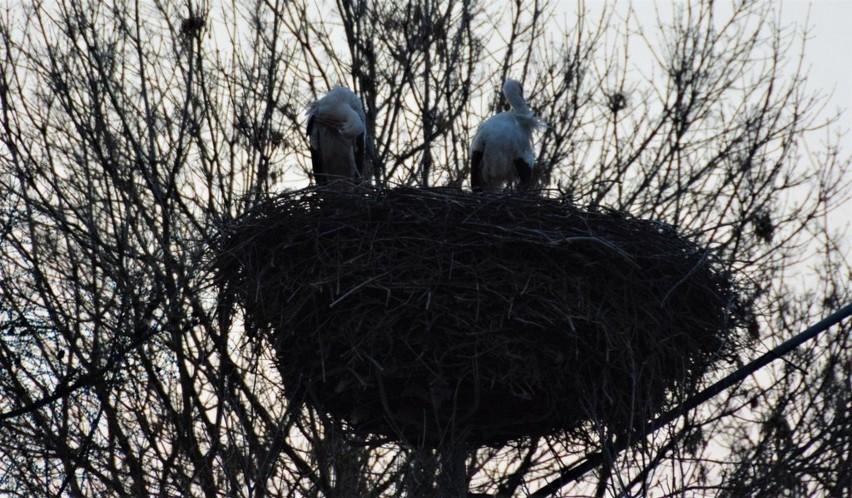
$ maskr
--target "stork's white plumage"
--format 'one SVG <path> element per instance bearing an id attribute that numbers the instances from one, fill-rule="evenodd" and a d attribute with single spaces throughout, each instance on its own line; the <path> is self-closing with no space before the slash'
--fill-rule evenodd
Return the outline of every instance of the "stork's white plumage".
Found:
<path id="1" fill-rule="evenodd" d="M 512 109 L 493 116 L 481 123 L 470 145 L 471 165 L 471 186 L 474 191 L 491 190 L 502 190 L 505 186 L 515 184 L 522 190 L 530 186 L 535 159 L 535 154 L 532 147 L 532 136 L 534 131 L 542 126 L 541 122 L 535 117 L 524 99 L 521 85 L 517 80 L 507 79 L 502 88 L 504 96 Z"/>
<path id="2" fill-rule="evenodd" d="M 358 181 L 367 175 L 365 165 L 366 135 L 366 117 L 358 97 L 346 87 L 335 87 L 319 99 L 311 103 L 308 108 L 307 133 L 309 137 L 313 171 L 316 185 L 324 185 L 334 180 Z"/>

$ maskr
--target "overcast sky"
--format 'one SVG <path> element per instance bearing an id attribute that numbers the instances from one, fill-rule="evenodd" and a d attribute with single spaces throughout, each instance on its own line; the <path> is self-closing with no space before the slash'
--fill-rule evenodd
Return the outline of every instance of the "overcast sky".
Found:
<path id="1" fill-rule="evenodd" d="M 841 149 L 842 156 L 849 157 L 852 153 L 852 0 L 774 0 L 781 9 L 781 22 L 784 27 L 795 28 L 798 34 L 808 27 L 810 38 L 805 49 L 805 64 L 804 73 L 807 77 L 807 87 L 811 92 L 829 98 L 823 113 L 825 118 L 843 110 L 842 118 L 831 130 L 845 133 Z M 677 4 L 677 0 L 633 0 L 632 4 L 637 20 L 650 30 L 657 24 L 657 10 L 663 20 L 671 20 L 672 6 Z M 852 200 L 831 215 L 830 223 L 849 227 L 852 223 Z M 852 257 L 852 239 L 848 232 L 842 243 L 842 249 L 847 257 Z M 594 11 L 604 4 L 604 0 L 586 0 L 586 5 Z M 730 4 L 732 0 L 721 0 L 716 3 L 719 14 Z M 827 135 L 814 134 L 808 140 L 816 140 L 815 149 Z M 629 7 L 630 1 L 619 0 L 614 4 L 620 9 Z M 631 57 L 642 56 L 631 52 Z"/>
<path id="2" fill-rule="evenodd" d="M 831 103 L 826 111 L 835 111 L 840 108 L 846 109 L 842 129 L 852 131 L 852 112 L 848 112 L 852 106 L 852 0 L 772 0 L 781 8 L 782 24 L 786 27 L 794 27 L 799 34 L 806 26 L 810 28 L 811 37 L 806 48 L 806 71 L 809 90 L 826 95 L 832 93 Z M 637 20 L 650 30 L 657 24 L 657 11 L 665 22 L 671 19 L 672 6 L 682 2 L 674 0 L 633 0 L 632 4 Z M 595 13 L 606 0 L 586 0 L 586 5 Z M 723 16 L 726 6 L 732 4 L 731 0 L 717 1 L 716 11 Z M 618 9 L 625 9 L 630 5 L 630 1 L 618 0 L 614 3 Z M 575 7 L 566 2 L 566 10 L 570 11 Z"/>
<path id="3" fill-rule="evenodd" d="M 785 5 L 784 18 L 793 21 L 804 18 L 810 6 L 811 11 L 810 24 L 813 28 L 813 37 L 807 51 L 807 59 L 811 65 L 809 73 L 809 86 L 815 89 L 833 90 L 833 108 L 842 108 L 846 110 L 842 126 L 845 131 L 852 131 L 852 68 L 852 0 L 788 0 Z M 847 153 L 852 147 L 846 147 Z"/>
<path id="4" fill-rule="evenodd" d="M 843 116 L 837 127 L 846 133 L 841 151 L 847 158 L 852 152 L 852 0 L 785 0 L 782 16 L 786 21 L 803 23 L 810 9 L 809 24 L 812 28 L 813 37 L 806 49 L 806 60 L 809 64 L 808 75 L 808 86 L 813 91 L 823 91 L 832 95 L 825 112 L 833 112 L 839 109 L 843 110 Z M 831 216 L 831 222 L 849 227 L 852 222 L 852 200 Z M 852 255 L 852 242 L 848 230 L 841 244 L 847 259 Z"/>
<path id="5" fill-rule="evenodd" d="M 827 111 L 845 110 L 841 128 L 852 133 L 852 67 L 852 0 L 785 0 L 778 3 L 782 4 L 782 20 L 786 23 L 794 23 L 803 28 L 807 18 L 811 32 L 811 38 L 806 49 L 808 85 L 811 90 L 833 95 Z M 848 153 L 852 147 L 845 147 Z"/>

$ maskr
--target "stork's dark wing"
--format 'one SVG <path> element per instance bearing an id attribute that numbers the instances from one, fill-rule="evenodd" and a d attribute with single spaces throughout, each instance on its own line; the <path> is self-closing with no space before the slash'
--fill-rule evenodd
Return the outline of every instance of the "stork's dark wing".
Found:
<path id="1" fill-rule="evenodd" d="M 471 151 L 471 189 L 476 192 L 482 191 L 483 186 L 482 173 L 482 164 L 484 152 L 484 149 L 480 149 Z"/>
<path id="2" fill-rule="evenodd" d="M 362 133 L 356 137 L 353 145 L 354 149 L 354 155 L 355 165 L 357 170 L 359 182 L 364 182 L 368 180 L 365 177 L 366 171 L 365 166 L 366 144 L 366 133 Z"/>
<path id="3" fill-rule="evenodd" d="M 518 190 L 523 191 L 527 190 L 531 187 L 532 166 L 522 158 L 518 158 L 514 160 L 514 165 L 517 171 L 519 178 Z"/>
<path id="4" fill-rule="evenodd" d="M 316 185 L 325 185 L 327 180 L 323 171 L 322 156 L 320 148 L 319 137 L 317 137 L 317 148 L 313 147 L 315 141 L 313 136 L 314 130 L 314 116 L 309 116 L 307 124 L 307 134 L 309 141 L 309 145 L 314 179 Z"/>

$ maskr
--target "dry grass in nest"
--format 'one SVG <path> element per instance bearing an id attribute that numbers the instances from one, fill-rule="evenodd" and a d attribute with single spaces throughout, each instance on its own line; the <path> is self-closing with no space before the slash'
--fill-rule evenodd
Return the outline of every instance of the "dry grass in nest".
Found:
<path id="1" fill-rule="evenodd" d="M 448 189 L 399 188 L 382 192 L 347 192 L 310 188 L 272 198 L 222 226 L 215 262 L 221 285 L 243 305 L 250 325 L 275 347 L 286 393 L 348 422 L 354 429 L 416 444 L 436 445 L 447 438 L 472 444 L 498 444 L 518 437 L 577 431 L 599 422 L 618 434 L 639 426 L 669 404 L 672 394 L 693 384 L 731 348 L 746 315 L 733 280 L 706 250 L 665 224 L 606 210 L 584 211 L 562 200 L 509 194 L 479 195 Z"/>

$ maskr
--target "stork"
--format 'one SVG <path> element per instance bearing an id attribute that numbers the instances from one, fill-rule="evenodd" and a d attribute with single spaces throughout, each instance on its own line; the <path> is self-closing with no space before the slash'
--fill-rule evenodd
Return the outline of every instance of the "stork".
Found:
<path id="1" fill-rule="evenodd" d="M 523 96 L 521 83 L 512 79 L 507 79 L 501 90 L 512 109 L 494 115 L 480 124 L 470 146 L 471 164 L 471 186 L 473 191 L 500 190 L 508 185 L 517 184 L 519 191 L 530 188 L 535 160 L 535 154 L 532 147 L 532 136 L 534 131 L 544 125 L 533 114 Z"/>
<path id="2" fill-rule="evenodd" d="M 333 180 L 360 181 L 369 177 L 369 172 L 365 166 L 366 134 L 366 117 L 358 97 L 346 87 L 334 87 L 321 98 L 311 103 L 308 108 L 307 134 L 310 141 L 311 158 L 314 178 L 317 185 L 326 185 Z"/>

